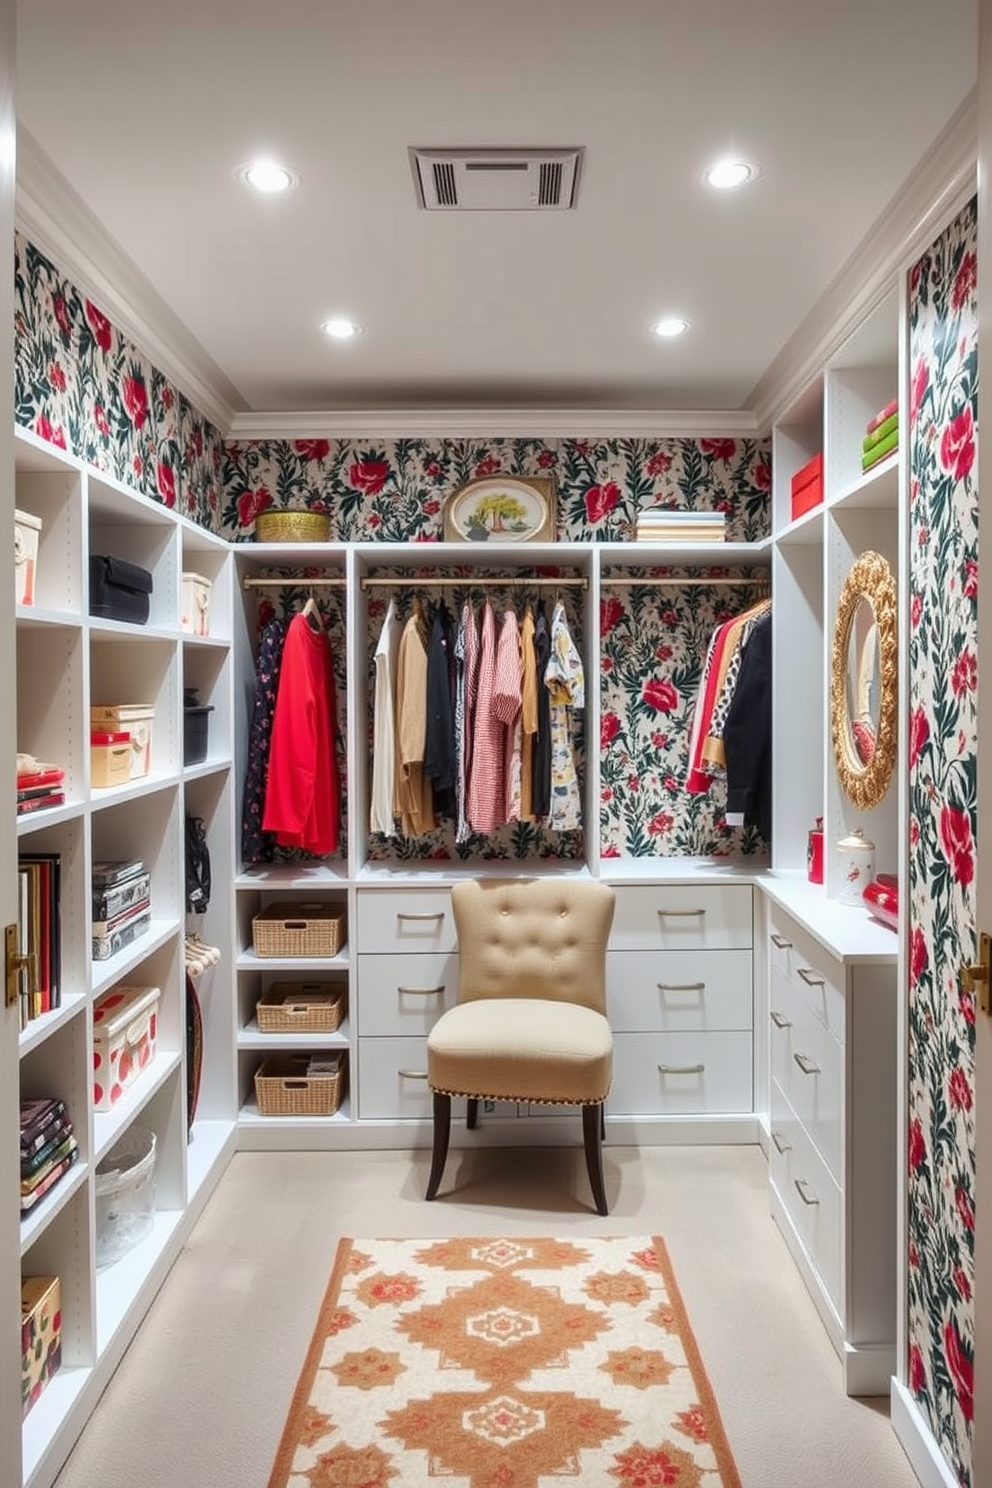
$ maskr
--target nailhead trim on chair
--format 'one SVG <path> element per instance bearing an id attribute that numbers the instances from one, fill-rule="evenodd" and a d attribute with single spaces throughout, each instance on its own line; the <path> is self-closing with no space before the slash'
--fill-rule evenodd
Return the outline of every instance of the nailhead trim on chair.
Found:
<path id="1" fill-rule="evenodd" d="M 432 1091 L 454 1097 L 462 1097 L 467 1099 L 503 1101 L 515 1101 L 528 1104 L 567 1105 L 577 1106 L 586 1105 L 602 1105 L 608 1099 L 609 1091 L 603 1098 L 586 1100 L 541 1098 L 525 1095 L 499 1095 L 430 1086 Z"/>

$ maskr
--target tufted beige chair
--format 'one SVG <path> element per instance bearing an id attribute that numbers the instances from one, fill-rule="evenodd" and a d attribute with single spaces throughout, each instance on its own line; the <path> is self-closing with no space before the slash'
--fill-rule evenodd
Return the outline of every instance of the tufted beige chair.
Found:
<path id="1" fill-rule="evenodd" d="M 428 1038 L 428 1081 L 433 1093 L 433 1154 L 426 1199 L 436 1198 L 449 1144 L 452 1095 L 468 1097 L 467 1126 L 475 1128 L 479 1099 L 581 1105 L 587 1171 L 598 1213 L 608 1213 L 602 1166 L 603 1107 L 612 1079 L 612 1036 L 606 1016 L 605 957 L 616 897 L 609 886 L 587 879 L 559 877 L 543 879 L 470 880 L 457 883 L 451 894 L 459 951 L 458 1002 L 437 1020 Z"/>

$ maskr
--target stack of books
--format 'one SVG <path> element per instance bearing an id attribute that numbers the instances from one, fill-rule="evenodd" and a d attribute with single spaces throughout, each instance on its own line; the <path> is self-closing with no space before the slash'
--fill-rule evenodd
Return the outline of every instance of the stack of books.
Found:
<path id="1" fill-rule="evenodd" d="M 868 423 L 863 441 L 862 462 L 862 471 L 866 472 L 898 447 L 898 402 L 894 399 L 876 414 Z"/>
<path id="2" fill-rule="evenodd" d="M 106 960 L 131 944 L 149 929 L 151 921 L 150 904 L 150 875 L 140 859 L 95 862 L 92 871 L 92 928 L 91 954 L 94 961 Z"/>
<path id="3" fill-rule="evenodd" d="M 22 1099 L 20 1105 L 20 1207 L 22 1215 L 27 1214 L 44 1195 L 50 1190 L 78 1159 L 78 1145 L 64 1100 L 51 1097 L 41 1097 L 33 1099 Z"/>
<path id="4" fill-rule="evenodd" d="M 21 1029 L 33 1019 L 59 1007 L 61 1003 L 61 904 L 60 855 L 56 852 L 23 853 L 18 858 L 18 939 L 20 956 L 25 958 L 18 974 L 19 1015 Z"/>
<path id="5" fill-rule="evenodd" d="M 653 507 L 639 513 L 634 534 L 635 541 L 657 543 L 683 542 L 693 544 L 725 541 L 726 514 L 722 512 L 680 510 L 669 508 Z"/>
<path id="6" fill-rule="evenodd" d="M 20 816 L 44 807 L 63 804 L 65 800 L 64 787 L 64 770 L 57 765 L 40 763 L 29 756 L 18 755 L 16 813 Z"/>

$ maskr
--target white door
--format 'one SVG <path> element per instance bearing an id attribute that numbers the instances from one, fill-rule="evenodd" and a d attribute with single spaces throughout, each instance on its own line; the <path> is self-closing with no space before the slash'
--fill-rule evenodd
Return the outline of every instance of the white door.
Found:
<path id="1" fill-rule="evenodd" d="M 11 535 L 4 551 L 7 579 L 0 587 L 0 680 L 7 696 L 14 676 L 13 562 L 13 333 L 14 141 L 15 137 L 14 80 L 16 0 L 0 0 L 0 329 L 0 512 L 0 534 Z M 0 989 L 0 1195 L 4 1195 L 0 1208 L 0 1425 L 5 1481 L 21 1483 L 20 1364 L 20 1289 L 19 1218 L 14 1198 L 18 1176 L 17 1118 L 18 1110 L 18 1008 L 7 1009 Z M 5 804 L 0 813 L 0 928 L 16 920 L 16 840 L 12 796 L 14 780 L 15 728 L 10 706 L 0 709 L 0 796 Z"/>

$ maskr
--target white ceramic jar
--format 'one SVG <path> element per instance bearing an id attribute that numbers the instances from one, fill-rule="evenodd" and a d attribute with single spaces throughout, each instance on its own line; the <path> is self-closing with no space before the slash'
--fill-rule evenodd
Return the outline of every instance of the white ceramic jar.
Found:
<path id="1" fill-rule="evenodd" d="M 863 905 L 863 890 L 875 877 L 875 846 L 866 836 L 862 828 L 858 827 L 848 836 L 838 842 L 837 849 L 840 871 L 840 882 L 839 901 L 844 904 Z"/>

